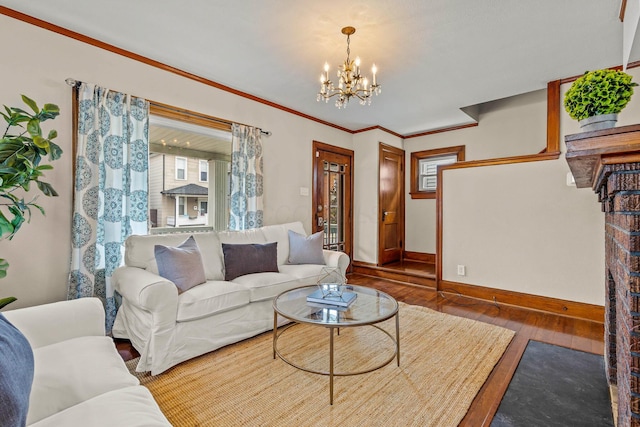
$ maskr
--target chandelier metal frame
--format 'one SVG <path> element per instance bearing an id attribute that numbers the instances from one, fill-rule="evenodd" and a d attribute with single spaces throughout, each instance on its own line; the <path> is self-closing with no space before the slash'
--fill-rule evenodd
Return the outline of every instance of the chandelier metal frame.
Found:
<path id="1" fill-rule="evenodd" d="M 370 105 L 372 95 L 379 95 L 381 92 L 381 88 L 376 79 L 377 68 L 374 63 L 372 67 L 373 78 L 372 83 L 369 87 L 368 79 L 360 74 L 360 58 L 358 57 L 354 60 L 350 60 L 350 36 L 354 34 L 356 30 L 354 27 L 348 26 L 341 29 L 342 34 L 347 35 L 347 58 L 337 71 L 338 83 L 337 89 L 329 78 L 329 64 L 325 62 L 324 71 L 320 78 L 321 84 L 320 90 L 317 96 L 317 102 L 323 101 L 327 104 L 330 98 L 337 96 L 335 104 L 338 108 L 346 108 L 349 102 L 350 98 L 354 97 L 358 98 L 361 105 Z"/>

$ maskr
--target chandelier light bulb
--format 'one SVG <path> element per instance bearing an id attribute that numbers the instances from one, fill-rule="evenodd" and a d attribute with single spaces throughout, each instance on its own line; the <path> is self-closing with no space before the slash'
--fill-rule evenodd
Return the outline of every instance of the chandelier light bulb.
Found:
<path id="1" fill-rule="evenodd" d="M 361 59 L 357 56 L 353 62 L 350 58 L 350 36 L 356 32 L 355 28 L 351 26 L 342 28 L 342 34 L 347 35 L 347 57 L 343 64 L 338 67 L 336 74 L 338 81 L 338 87 L 337 89 L 329 79 L 329 65 L 326 61 L 324 65 L 324 72 L 321 78 L 321 87 L 317 97 L 318 101 L 324 100 L 326 102 L 332 97 L 337 96 L 335 104 L 339 109 L 346 108 L 351 97 L 357 97 L 361 105 L 371 105 L 371 96 L 375 94 L 377 96 L 380 92 L 380 85 L 377 84 L 377 68 L 374 63 L 371 69 L 372 71 L 372 85 L 369 84 L 369 79 L 360 74 Z"/>

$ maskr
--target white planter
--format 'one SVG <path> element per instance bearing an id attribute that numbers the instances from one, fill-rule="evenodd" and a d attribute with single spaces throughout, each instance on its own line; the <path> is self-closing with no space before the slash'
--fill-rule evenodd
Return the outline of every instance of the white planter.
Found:
<path id="1" fill-rule="evenodd" d="M 618 113 L 608 114 L 592 116 L 585 119 L 579 121 L 580 127 L 583 132 L 587 132 L 599 130 L 607 129 L 615 127 L 617 120 Z"/>

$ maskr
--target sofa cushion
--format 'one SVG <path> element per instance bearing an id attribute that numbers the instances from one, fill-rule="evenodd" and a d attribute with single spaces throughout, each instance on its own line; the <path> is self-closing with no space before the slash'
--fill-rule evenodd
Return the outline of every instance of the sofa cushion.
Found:
<path id="1" fill-rule="evenodd" d="M 289 253 L 288 264 L 325 264 L 323 252 L 323 242 L 324 232 L 320 231 L 309 236 L 297 233 L 292 230 L 288 230 L 289 244 Z"/>
<path id="2" fill-rule="evenodd" d="M 172 246 L 177 246 L 185 240 L 186 235 L 181 233 L 173 233 L 175 234 L 155 235 L 133 235 L 127 238 L 125 242 L 125 265 L 135 267 L 146 269 L 156 274 L 159 273 L 156 262 L 154 250 L 155 245 Z M 224 266 L 220 240 L 216 232 L 210 232 L 192 233 L 201 253 L 205 272 L 205 276 L 207 280 L 224 280 Z"/>
<path id="3" fill-rule="evenodd" d="M 181 322 L 194 320 L 205 317 L 239 307 L 250 303 L 250 293 L 249 289 L 243 286 L 229 282 L 223 281 L 209 281 L 204 284 L 193 288 L 182 294 L 178 297 L 177 322 Z"/>
<path id="4" fill-rule="evenodd" d="M 143 386 L 132 386 L 105 393 L 66 409 L 34 424 L 30 427 L 88 426 L 95 427 L 113 427 L 117 426 L 140 427 L 171 426 L 171 425 L 161 411 L 148 389 Z"/>
<path id="5" fill-rule="evenodd" d="M 251 302 L 261 301 L 271 299 L 285 291 L 296 287 L 301 286 L 300 282 L 294 277 L 287 274 L 270 272 L 264 272 L 241 276 L 233 280 L 233 283 L 242 285 L 250 290 L 250 298 Z"/>
<path id="6" fill-rule="evenodd" d="M 340 281 L 340 273 L 331 271 L 326 265 L 306 264 L 295 265 L 292 264 L 288 265 L 279 266 L 280 272 L 287 274 L 298 279 L 313 279 L 313 282 L 306 281 L 307 284 L 314 284 L 318 281 L 322 281 L 324 283 L 332 283 Z"/>
<path id="7" fill-rule="evenodd" d="M 4 316 L 0 313 L 0 424 L 10 426 L 20 426 L 25 425 L 29 406 L 29 400 L 34 374 L 34 359 L 33 352 L 29 343 L 22 333 L 11 324 Z"/>
<path id="8" fill-rule="evenodd" d="M 271 225 L 262 227 L 262 231 L 265 237 L 268 242 L 278 242 L 278 265 L 282 265 L 287 263 L 289 256 L 289 243 L 288 230 L 292 230 L 300 234 L 307 235 L 301 222 L 293 222 L 279 225 Z"/>
<path id="9" fill-rule="evenodd" d="M 225 267 L 225 280 L 230 281 L 240 276 L 253 273 L 270 272 L 278 272 L 277 255 L 277 242 L 262 244 L 222 244 Z"/>
<path id="10" fill-rule="evenodd" d="M 30 405 L 26 424 L 31 424 L 79 403 L 110 391 L 139 384 L 138 380 L 129 373 L 111 338 L 106 336 L 84 336 L 34 349 L 35 364 L 34 379 L 30 397 Z"/>
<path id="11" fill-rule="evenodd" d="M 261 227 L 257 229 L 250 229 L 238 231 L 223 231 L 217 233 L 221 243 L 234 244 L 266 243 L 268 242 L 265 237 Z"/>
<path id="12" fill-rule="evenodd" d="M 173 282 L 178 289 L 179 294 L 206 281 L 204 269 L 201 254 L 193 236 L 191 236 L 177 247 L 159 245 L 155 245 L 154 251 L 159 273 L 159 275 Z"/>

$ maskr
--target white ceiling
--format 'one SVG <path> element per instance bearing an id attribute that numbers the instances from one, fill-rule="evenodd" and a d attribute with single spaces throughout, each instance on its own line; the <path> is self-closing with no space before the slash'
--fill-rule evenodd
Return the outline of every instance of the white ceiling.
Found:
<path id="1" fill-rule="evenodd" d="M 549 81 L 581 74 L 589 70 L 622 64 L 622 24 L 618 19 L 620 0 L 327 0 L 248 0 L 238 1 L 192 0 L 187 2 L 171 0 L 0 0 L 2 5 L 289 108 L 352 130 L 378 125 L 403 135 L 472 122 L 459 108 L 544 88 Z M 376 62 L 382 92 L 369 107 L 351 103 L 346 110 L 338 110 L 334 105 L 316 102 L 320 74 L 325 60 L 335 69 L 346 58 L 346 39 L 339 30 L 348 24 L 358 29 L 351 39 L 351 57 L 360 56 L 364 71 Z M 640 60 L 640 49 L 634 47 L 630 61 Z"/>

